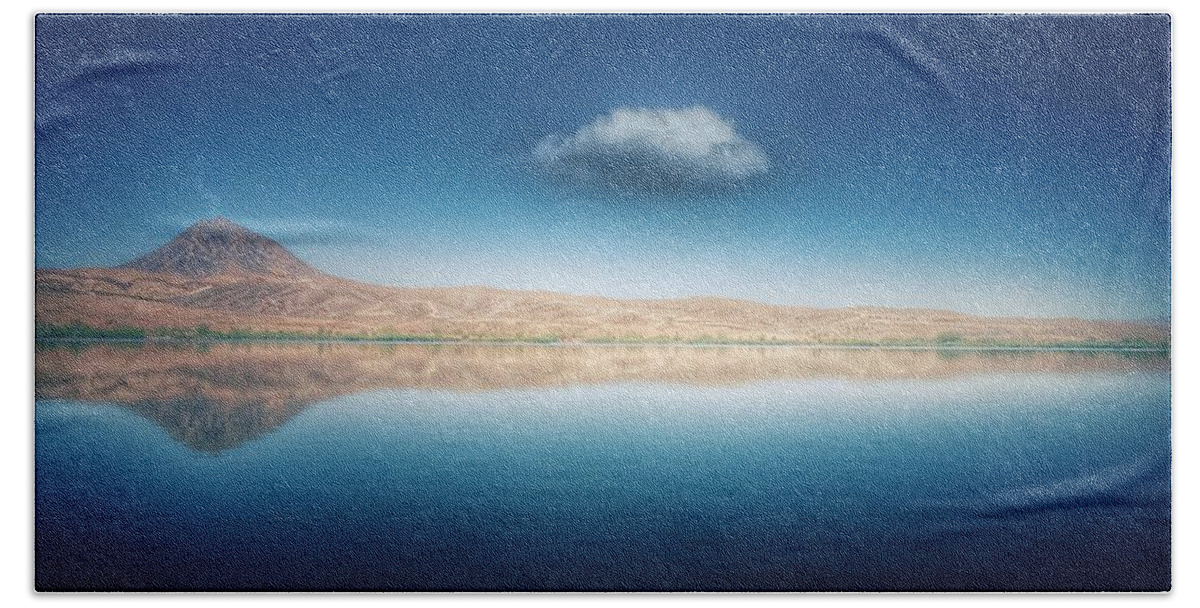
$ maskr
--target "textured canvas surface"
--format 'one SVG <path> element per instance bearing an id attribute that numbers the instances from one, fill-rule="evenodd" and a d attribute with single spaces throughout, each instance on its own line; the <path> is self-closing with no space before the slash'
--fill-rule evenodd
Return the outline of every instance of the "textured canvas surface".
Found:
<path id="1" fill-rule="evenodd" d="M 1171 589 L 1171 22 L 1167 15 L 40 15 L 35 32 L 35 573 L 37 590 L 564 591 L 1160 591 Z"/>

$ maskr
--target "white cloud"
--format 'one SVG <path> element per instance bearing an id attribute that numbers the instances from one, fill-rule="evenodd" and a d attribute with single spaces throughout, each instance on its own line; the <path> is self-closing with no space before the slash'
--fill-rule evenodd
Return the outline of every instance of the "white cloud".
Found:
<path id="1" fill-rule="evenodd" d="M 734 187 L 768 172 L 769 160 L 758 146 L 740 136 L 731 125 L 704 106 L 687 109 L 619 109 L 606 116 L 602 116 L 568 136 L 551 136 L 542 141 L 533 152 L 535 162 L 550 173 L 573 182 L 628 192 L 674 192 L 719 191 Z"/>

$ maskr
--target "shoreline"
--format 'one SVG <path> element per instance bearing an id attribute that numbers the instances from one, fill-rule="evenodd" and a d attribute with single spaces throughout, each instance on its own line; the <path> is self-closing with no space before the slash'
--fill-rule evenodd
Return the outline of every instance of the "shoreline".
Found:
<path id="1" fill-rule="evenodd" d="M 601 340 L 563 341 L 504 339 L 405 339 L 338 337 L 218 337 L 191 338 L 132 337 L 79 337 L 35 336 L 35 345 L 74 345 L 107 344 L 185 346 L 190 345 L 239 344 L 355 344 L 382 346 L 397 346 L 402 345 L 425 346 L 561 347 L 570 348 L 599 347 L 734 348 L 788 348 L 818 350 L 887 350 L 910 351 L 1007 352 L 1117 352 L 1170 354 L 1171 346 L 1138 345 L 1114 343 L 1044 344 L 983 344 L 961 343 L 948 344 L 926 343 L 850 343 L 824 342 L 653 341 Z"/>

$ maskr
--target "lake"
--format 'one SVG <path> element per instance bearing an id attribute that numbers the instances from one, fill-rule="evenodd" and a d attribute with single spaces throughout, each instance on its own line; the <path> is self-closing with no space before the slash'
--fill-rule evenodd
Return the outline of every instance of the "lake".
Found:
<path id="1" fill-rule="evenodd" d="M 222 343 L 206 345 L 39 344 L 36 351 L 36 586 L 42 590 L 1165 590 L 1171 586 L 1171 359 L 1158 353 L 852 349 L 773 347 L 422 345 Z"/>

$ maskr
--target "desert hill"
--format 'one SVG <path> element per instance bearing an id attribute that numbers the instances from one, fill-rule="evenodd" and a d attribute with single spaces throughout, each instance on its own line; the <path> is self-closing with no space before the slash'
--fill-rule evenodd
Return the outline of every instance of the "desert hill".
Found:
<path id="1" fill-rule="evenodd" d="M 984 318 L 947 311 L 879 308 L 823 309 L 781 306 L 715 297 L 662 300 L 626 300 L 535 291 L 506 290 L 487 287 L 405 288 L 373 285 L 327 275 L 312 268 L 272 240 L 224 220 L 200 222 L 160 248 L 121 267 L 36 271 L 35 321 L 41 326 L 80 324 L 102 329 L 132 326 L 145 329 L 208 327 L 216 331 L 278 331 L 356 335 L 413 335 L 461 338 L 696 341 L 703 340 L 800 342 L 981 341 L 1032 343 L 1064 343 L 1137 341 L 1168 343 L 1169 327 L 1157 324 L 1066 319 Z"/>
<path id="2" fill-rule="evenodd" d="M 155 273 L 166 273 L 190 277 L 249 274 L 286 277 L 310 276 L 320 274 L 274 240 L 248 230 L 225 218 L 216 218 L 195 224 L 158 249 L 119 267 Z"/>

